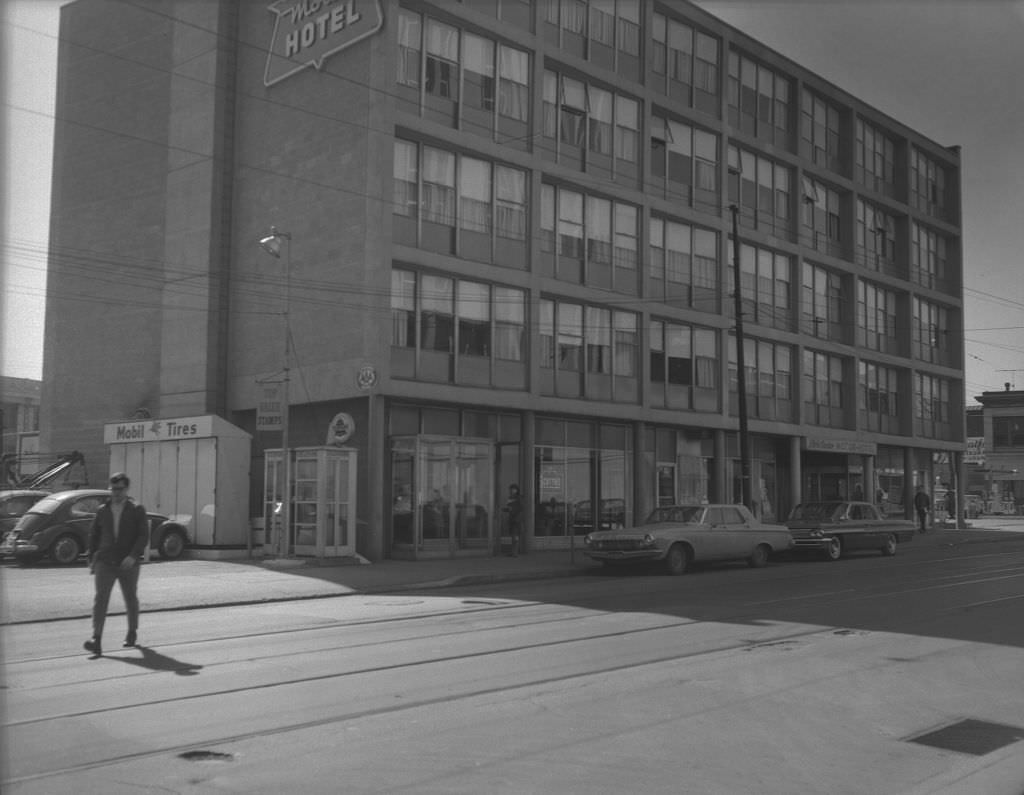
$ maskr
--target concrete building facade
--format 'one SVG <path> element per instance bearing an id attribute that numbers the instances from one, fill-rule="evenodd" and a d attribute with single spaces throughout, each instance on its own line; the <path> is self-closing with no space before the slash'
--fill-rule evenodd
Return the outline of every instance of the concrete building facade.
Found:
<path id="1" fill-rule="evenodd" d="M 568 546 L 593 527 L 632 522 L 660 503 L 740 500 L 733 221 L 738 229 L 752 501 L 759 516 L 779 520 L 801 499 L 863 494 L 905 513 L 917 484 L 933 483 L 933 460 L 964 451 L 962 260 L 959 151 L 928 139 L 691 4 L 650 0 L 297 0 L 272 6 L 228 0 L 131 5 L 105 0 L 77 0 L 62 9 L 42 426 L 45 443 L 103 459 L 102 426 L 142 412 L 156 419 L 213 413 L 254 434 L 250 503 L 253 516 L 264 514 L 266 450 L 281 446 L 281 435 L 257 430 L 257 409 L 267 384 L 288 375 L 290 447 L 318 447 L 339 414 L 350 420 L 344 442 L 358 455 L 356 548 L 367 557 L 492 554 L 500 548 L 506 487 L 522 487 L 528 548 Z M 278 258 L 257 245 L 273 226 L 286 235 Z"/>

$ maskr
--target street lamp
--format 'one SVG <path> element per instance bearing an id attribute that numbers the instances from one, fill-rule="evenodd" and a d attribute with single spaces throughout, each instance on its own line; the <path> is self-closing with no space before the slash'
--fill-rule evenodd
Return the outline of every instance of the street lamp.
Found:
<path id="1" fill-rule="evenodd" d="M 743 313 L 741 282 L 740 244 L 738 226 L 739 207 L 737 203 L 732 203 L 729 207 L 732 217 L 735 332 L 736 339 L 738 379 L 737 383 L 738 397 L 740 461 L 741 465 L 741 499 L 743 505 L 752 510 L 751 489 L 751 468 L 748 432 L 747 401 L 744 342 Z M 729 169 L 738 176 L 739 170 Z"/>
<path id="2" fill-rule="evenodd" d="M 289 416 L 290 412 L 289 393 L 290 363 L 290 326 L 289 321 L 291 254 L 291 234 L 279 231 L 271 225 L 270 234 L 260 239 L 259 244 L 262 249 L 278 260 L 281 256 L 282 240 L 286 242 L 285 274 L 286 278 L 283 318 L 284 334 L 283 375 L 281 409 L 282 454 L 283 458 L 283 489 L 281 510 L 282 515 L 280 536 L 277 540 L 278 554 L 286 557 L 289 553 L 290 543 L 292 497 L 291 488 L 291 463 L 289 433 Z"/>

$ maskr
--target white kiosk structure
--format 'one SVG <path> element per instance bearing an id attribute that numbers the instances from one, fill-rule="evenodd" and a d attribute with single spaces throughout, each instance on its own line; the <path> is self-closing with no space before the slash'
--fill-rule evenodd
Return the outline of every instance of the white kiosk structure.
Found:
<path id="1" fill-rule="evenodd" d="M 251 456 L 251 435 L 214 414 L 183 418 L 128 421 L 104 425 L 104 443 L 109 445 L 110 472 L 123 471 L 132 479 L 132 495 L 150 511 L 170 516 L 188 528 L 192 552 L 204 558 L 236 554 L 249 545 L 249 475 Z"/>

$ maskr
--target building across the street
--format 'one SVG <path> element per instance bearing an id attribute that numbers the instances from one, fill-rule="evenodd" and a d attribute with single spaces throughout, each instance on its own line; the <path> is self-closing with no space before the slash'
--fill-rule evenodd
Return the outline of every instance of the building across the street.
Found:
<path id="1" fill-rule="evenodd" d="M 989 514 L 1018 514 L 1024 511 L 1024 391 L 1014 389 L 1008 382 L 1003 391 L 989 391 L 975 397 L 980 406 L 968 408 L 966 428 L 968 446 L 965 457 L 967 505 L 974 504 L 978 512 Z"/>
<path id="2" fill-rule="evenodd" d="M 954 467 L 964 449 L 963 279 L 959 150 L 928 138 L 700 9 L 680 0 L 297 0 L 267 4 L 221 0 L 140 4 L 78 0 L 62 8 L 42 423 L 43 444 L 105 460 L 104 428 L 131 435 L 133 418 L 162 421 L 161 432 L 213 414 L 252 436 L 249 511 L 282 552 L 400 557 L 497 553 L 509 533 L 505 508 L 509 485 L 521 487 L 526 548 L 567 547 L 592 528 L 632 522 L 659 504 L 688 501 L 739 502 L 743 496 L 738 389 L 745 382 L 752 508 L 765 519 L 781 519 L 798 500 L 861 495 L 906 514 L 917 485 L 933 486 L 939 461 Z M 739 272 L 743 325 L 736 324 L 733 285 Z"/>

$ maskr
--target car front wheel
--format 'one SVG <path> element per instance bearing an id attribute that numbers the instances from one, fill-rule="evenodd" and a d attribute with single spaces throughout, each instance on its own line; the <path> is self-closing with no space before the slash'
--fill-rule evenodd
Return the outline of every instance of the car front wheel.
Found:
<path id="1" fill-rule="evenodd" d="M 889 534 L 886 539 L 881 551 L 884 556 L 893 556 L 896 554 L 897 544 L 897 540 L 895 534 Z"/>
<path id="2" fill-rule="evenodd" d="M 674 576 L 680 575 L 685 573 L 689 567 L 690 559 L 690 552 L 681 544 L 674 544 L 669 550 L 666 556 L 665 561 L 666 569 L 668 574 Z"/>
<path id="3" fill-rule="evenodd" d="M 770 550 L 766 544 L 760 544 L 756 548 L 748 559 L 748 565 L 753 568 L 760 568 L 766 566 L 768 562 Z"/>
<path id="4" fill-rule="evenodd" d="M 163 559 L 173 560 L 179 558 L 183 553 L 185 546 L 185 539 L 182 533 L 176 530 L 169 530 L 163 536 L 160 541 L 158 548 L 158 552 Z"/>
<path id="5" fill-rule="evenodd" d="M 51 548 L 50 553 L 51 558 L 58 564 L 67 565 L 75 562 L 81 553 L 81 548 L 77 539 L 73 535 L 65 534 L 58 537 L 54 542 Z"/>
<path id="6" fill-rule="evenodd" d="M 839 536 L 829 538 L 825 553 L 826 560 L 834 561 L 839 560 L 842 555 L 842 542 Z"/>

